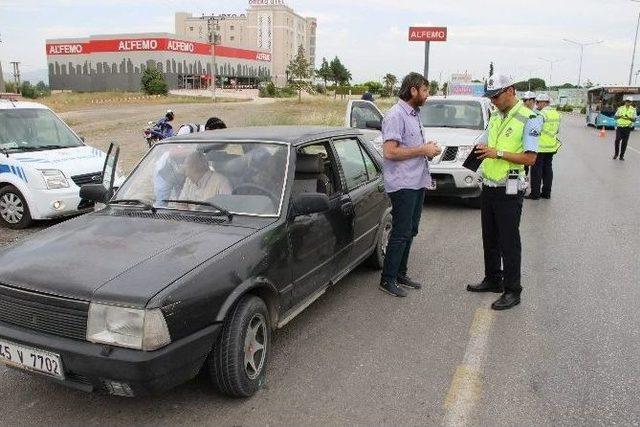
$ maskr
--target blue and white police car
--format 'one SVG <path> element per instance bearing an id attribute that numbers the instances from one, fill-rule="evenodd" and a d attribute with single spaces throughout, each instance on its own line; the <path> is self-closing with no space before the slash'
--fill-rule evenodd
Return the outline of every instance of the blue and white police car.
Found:
<path id="1" fill-rule="evenodd" d="M 84 184 L 102 182 L 103 166 L 105 162 L 106 154 L 98 149 L 88 146 L 51 110 L 45 106 L 37 103 L 0 99 L 0 224 L 10 228 L 17 229 L 28 227 L 34 220 L 68 216 L 92 210 L 94 205 L 79 198 L 79 187 Z"/>

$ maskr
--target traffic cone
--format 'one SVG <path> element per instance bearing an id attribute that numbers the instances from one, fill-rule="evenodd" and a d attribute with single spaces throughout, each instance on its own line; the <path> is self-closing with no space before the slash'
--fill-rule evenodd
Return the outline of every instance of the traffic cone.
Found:
<path id="1" fill-rule="evenodd" d="M 599 136 L 600 138 L 604 138 L 606 134 L 605 129 L 605 128 L 603 125 L 599 132 Z"/>

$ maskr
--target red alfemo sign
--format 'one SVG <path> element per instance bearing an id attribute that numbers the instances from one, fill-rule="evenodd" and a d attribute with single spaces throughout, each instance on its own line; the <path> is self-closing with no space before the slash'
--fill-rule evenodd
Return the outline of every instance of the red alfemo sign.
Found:
<path id="1" fill-rule="evenodd" d="M 447 27 L 409 27 L 409 41 L 447 41 Z"/>

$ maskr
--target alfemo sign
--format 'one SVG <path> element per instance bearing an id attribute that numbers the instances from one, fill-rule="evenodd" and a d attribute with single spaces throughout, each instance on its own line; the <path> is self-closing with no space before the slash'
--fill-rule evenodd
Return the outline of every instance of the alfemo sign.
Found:
<path id="1" fill-rule="evenodd" d="M 447 27 L 409 27 L 409 41 L 423 41 L 427 42 L 432 41 L 447 41 Z"/>
<path id="2" fill-rule="evenodd" d="M 118 49 L 120 51 L 125 51 L 148 50 L 156 50 L 158 47 L 158 41 L 154 39 L 149 39 L 147 40 L 122 40 L 119 42 Z"/>
<path id="3" fill-rule="evenodd" d="M 65 54 L 69 55 L 76 54 L 83 54 L 83 48 L 82 44 L 57 44 L 55 45 L 49 45 L 48 54 L 51 55 L 60 55 Z"/>

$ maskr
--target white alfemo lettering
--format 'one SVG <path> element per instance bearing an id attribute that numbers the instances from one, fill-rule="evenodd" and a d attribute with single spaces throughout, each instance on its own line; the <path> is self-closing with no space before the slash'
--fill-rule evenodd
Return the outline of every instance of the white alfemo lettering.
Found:
<path id="1" fill-rule="evenodd" d="M 158 46 L 157 40 L 152 39 L 150 40 L 122 40 L 119 42 L 118 49 L 120 51 L 151 50 L 156 50 Z"/>
<path id="2" fill-rule="evenodd" d="M 263 61 L 270 61 L 270 54 L 266 53 L 257 53 L 256 56 L 256 60 Z"/>
<path id="3" fill-rule="evenodd" d="M 83 50 L 82 44 L 67 44 L 65 45 L 50 45 L 48 54 L 52 55 L 61 54 L 81 54 Z"/>
<path id="4" fill-rule="evenodd" d="M 183 52 L 194 52 L 194 44 L 192 43 L 182 41 L 172 40 L 168 40 L 167 50 Z"/>
<path id="5" fill-rule="evenodd" d="M 443 39 L 447 36 L 446 35 L 444 31 L 440 30 L 441 31 L 412 31 L 411 33 L 411 37 L 413 38 L 428 39 Z"/>

